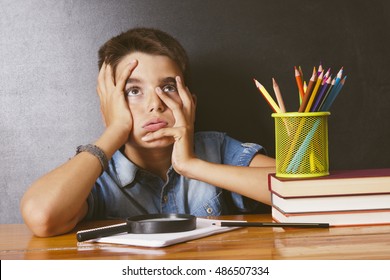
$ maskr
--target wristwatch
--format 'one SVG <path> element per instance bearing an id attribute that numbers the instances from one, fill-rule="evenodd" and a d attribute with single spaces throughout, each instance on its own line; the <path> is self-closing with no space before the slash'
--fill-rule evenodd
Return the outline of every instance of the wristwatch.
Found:
<path id="1" fill-rule="evenodd" d="M 108 162 L 107 157 L 103 150 L 97 146 L 92 144 L 88 144 L 86 145 L 82 145 L 78 146 L 76 151 L 76 155 L 82 152 L 87 152 L 93 155 L 98 158 L 101 164 L 102 168 L 102 173 L 108 169 Z"/>

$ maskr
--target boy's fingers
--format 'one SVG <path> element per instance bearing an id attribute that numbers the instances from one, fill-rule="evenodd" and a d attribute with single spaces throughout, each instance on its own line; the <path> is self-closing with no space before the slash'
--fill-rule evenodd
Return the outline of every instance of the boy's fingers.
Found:
<path id="1" fill-rule="evenodd" d="M 105 62 L 104 62 L 99 72 L 97 82 L 97 92 L 100 98 L 102 97 L 102 93 L 105 89 L 104 83 L 105 71 L 106 66 Z"/>
<path id="2" fill-rule="evenodd" d="M 176 128 L 163 128 L 156 131 L 152 132 L 151 132 L 147 134 L 141 138 L 143 141 L 148 142 L 160 139 L 166 137 L 172 137 L 176 139 L 180 137 L 180 134 L 178 129 Z"/>
<path id="3" fill-rule="evenodd" d="M 106 65 L 105 61 L 102 65 L 102 66 L 99 71 L 98 78 L 98 82 L 104 81 L 104 78 Z"/>
<path id="4" fill-rule="evenodd" d="M 175 110 L 179 109 L 181 106 L 175 101 L 171 98 L 165 93 L 164 93 L 160 87 L 157 87 L 155 90 L 155 91 L 159 97 L 172 111 Z"/>
<path id="5" fill-rule="evenodd" d="M 108 64 L 105 69 L 104 78 L 104 82 L 106 89 L 108 92 L 112 92 L 115 87 L 114 80 L 112 73 L 112 69 L 111 65 Z"/>
<path id="6" fill-rule="evenodd" d="M 159 86 L 155 90 L 156 93 L 159 97 L 166 105 L 172 112 L 176 121 L 175 126 L 179 125 L 184 125 L 185 123 L 185 119 L 182 107 L 183 106 L 171 98 L 165 93 L 164 93 Z"/>
<path id="7" fill-rule="evenodd" d="M 183 101 L 183 105 L 185 106 L 191 103 L 191 98 L 189 93 L 187 92 L 188 88 L 184 86 L 184 85 L 179 75 L 175 77 L 178 92 L 179 92 L 180 99 Z"/>
<path id="8" fill-rule="evenodd" d="M 189 92 L 188 88 L 184 85 L 180 76 L 176 76 L 175 78 L 178 90 L 179 95 L 183 103 L 184 107 L 192 106 L 193 104 L 193 100 L 191 95 Z"/>
<path id="9" fill-rule="evenodd" d="M 116 87 L 120 88 L 119 89 L 123 90 L 127 81 L 131 74 L 138 64 L 138 60 L 134 60 L 130 62 L 121 74 L 116 84 Z"/>
<path id="10" fill-rule="evenodd" d="M 183 104 L 183 108 L 187 115 L 191 117 L 192 118 L 194 118 L 196 104 L 195 102 L 195 98 L 190 92 L 188 88 L 184 84 L 180 76 L 175 77 L 177 85 L 178 91 L 178 92 Z"/>

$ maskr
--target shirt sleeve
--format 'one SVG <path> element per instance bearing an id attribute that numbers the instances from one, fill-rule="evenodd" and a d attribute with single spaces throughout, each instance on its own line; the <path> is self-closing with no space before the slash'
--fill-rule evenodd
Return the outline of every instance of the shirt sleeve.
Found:
<path id="1" fill-rule="evenodd" d="M 259 153 L 265 153 L 264 149 L 261 145 L 253 143 L 243 143 L 230 137 L 225 134 L 225 138 L 223 148 L 223 163 L 236 166 L 248 166 L 255 155 Z"/>
<path id="2" fill-rule="evenodd" d="M 243 143 L 230 137 L 225 134 L 224 149 L 224 164 L 227 164 L 237 166 L 249 166 L 250 163 L 255 155 L 259 153 L 265 154 L 265 149 L 261 145 L 254 143 Z M 240 212 L 249 212 L 253 211 L 259 207 L 262 203 L 259 202 L 236 193 L 232 192 L 231 197 L 235 208 Z"/>

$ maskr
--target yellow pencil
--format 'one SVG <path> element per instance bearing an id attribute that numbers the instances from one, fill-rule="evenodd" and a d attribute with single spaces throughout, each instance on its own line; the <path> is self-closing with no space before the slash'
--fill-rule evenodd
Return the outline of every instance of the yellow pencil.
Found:
<path id="1" fill-rule="evenodd" d="M 304 99 L 303 99 L 298 111 L 299 112 L 305 112 L 303 111 L 307 108 L 306 107 L 311 95 L 313 87 L 314 87 L 317 79 L 317 72 L 314 66 L 313 70 L 312 75 L 310 79 L 307 87 L 305 91 Z"/>
<path id="2" fill-rule="evenodd" d="M 320 75 L 318 76 L 317 81 L 314 88 L 309 100 L 305 109 L 305 112 L 310 112 L 310 110 L 314 101 L 318 90 L 322 82 L 323 77 L 324 73 L 324 71 L 321 71 Z"/>
<path id="3" fill-rule="evenodd" d="M 261 85 L 255 78 L 254 81 L 256 85 L 256 86 L 262 94 L 266 100 L 272 108 L 274 112 L 279 113 L 281 113 L 281 111 L 280 109 L 266 89 L 265 89 L 263 85 Z"/>

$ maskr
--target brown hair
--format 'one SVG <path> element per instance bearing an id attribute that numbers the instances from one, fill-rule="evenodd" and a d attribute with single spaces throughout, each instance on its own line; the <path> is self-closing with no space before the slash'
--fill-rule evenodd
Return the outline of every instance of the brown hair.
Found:
<path id="1" fill-rule="evenodd" d="M 186 52 L 180 43 L 170 35 L 160 30 L 151 28 L 134 28 L 120 34 L 112 38 L 99 48 L 98 54 L 99 58 L 98 62 L 99 70 L 104 62 L 111 65 L 114 74 L 115 73 L 117 66 L 122 59 L 127 55 L 134 52 L 140 52 L 153 55 L 164 55 L 175 61 L 181 70 L 187 83 L 189 82 L 189 61 Z"/>

